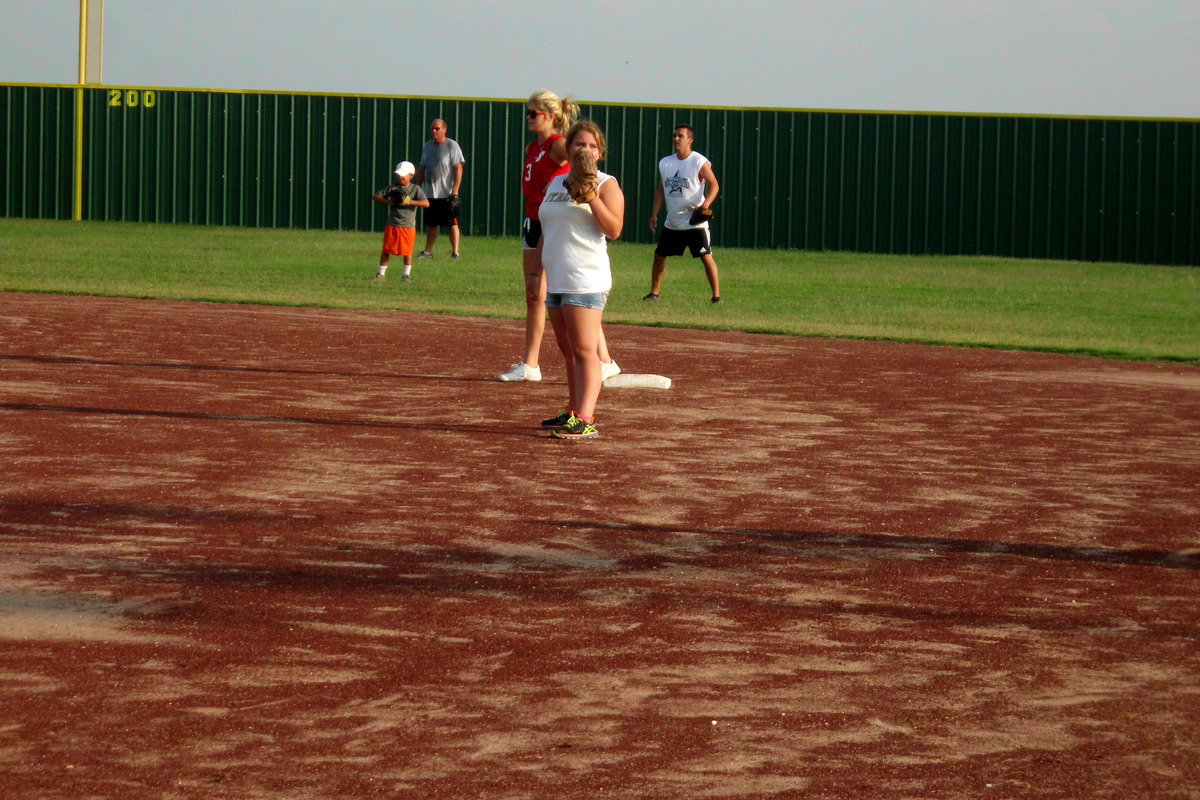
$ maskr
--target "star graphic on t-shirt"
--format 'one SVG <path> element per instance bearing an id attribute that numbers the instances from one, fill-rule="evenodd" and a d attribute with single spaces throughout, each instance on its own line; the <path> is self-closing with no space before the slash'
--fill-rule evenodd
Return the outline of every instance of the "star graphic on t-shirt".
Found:
<path id="1" fill-rule="evenodd" d="M 675 175 L 664 179 L 664 184 L 667 190 L 667 195 L 682 197 L 684 188 L 687 184 L 687 179 L 678 177 L 680 172 L 676 171 Z"/>

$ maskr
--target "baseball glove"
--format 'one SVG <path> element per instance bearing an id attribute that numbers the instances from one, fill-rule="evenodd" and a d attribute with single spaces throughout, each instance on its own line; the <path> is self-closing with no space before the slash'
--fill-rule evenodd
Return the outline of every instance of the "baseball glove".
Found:
<path id="1" fill-rule="evenodd" d="M 449 197 L 449 206 L 451 215 L 457 217 L 461 209 L 461 201 L 459 195 L 455 194 L 451 194 Z"/>
<path id="2" fill-rule="evenodd" d="M 710 222 L 713 218 L 713 209 L 698 207 L 693 212 L 689 220 L 689 224 L 694 226 L 706 222 Z"/>
<path id="3" fill-rule="evenodd" d="M 597 174 L 597 164 L 594 156 L 589 150 L 580 149 L 572 160 L 570 172 L 564 181 L 564 185 L 574 201 L 580 204 L 587 203 L 596 198 L 598 189 Z"/>

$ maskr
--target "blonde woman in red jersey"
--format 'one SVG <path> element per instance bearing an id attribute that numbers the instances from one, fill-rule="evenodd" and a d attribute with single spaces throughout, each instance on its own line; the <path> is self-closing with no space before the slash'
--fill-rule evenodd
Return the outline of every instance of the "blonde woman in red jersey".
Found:
<path id="1" fill-rule="evenodd" d="M 546 322 L 546 281 L 541 262 L 541 226 L 538 212 L 547 186 L 553 178 L 568 171 L 566 140 L 562 134 L 579 114 L 580 109 L 571 97 L 561 98 L 546 89 L 531 94 L 526 106 L 527 129 L 536 135 L 527 147 L 522 174 L 522 186 L 526 209 L 522 232 L 524 242 L 523 259 L 523 273 L 525 277 L 527 310 L 525 330 L 525 357 L 497 378 L 501 381 L 541 381 L 539 355 Z M 606 341 L 601 331 L 598 348 L 604 380 L 621 371 L 608 352 Z"/>

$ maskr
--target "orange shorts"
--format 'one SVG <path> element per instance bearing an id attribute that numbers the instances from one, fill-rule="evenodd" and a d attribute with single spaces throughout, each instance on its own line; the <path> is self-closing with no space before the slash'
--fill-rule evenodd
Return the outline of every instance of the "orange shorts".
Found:
<path id="1" fill-rule="evenodd" d="M 412 256 L 416 235 L 416 229 L 387 225 L 384 232 L 383 251 L 393 255 Z"/>

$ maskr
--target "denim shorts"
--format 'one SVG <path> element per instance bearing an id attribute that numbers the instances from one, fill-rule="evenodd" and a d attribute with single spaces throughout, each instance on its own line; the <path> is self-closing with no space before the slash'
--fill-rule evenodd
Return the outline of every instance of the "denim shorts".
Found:
<path id="1" fill-rule="evenodd" d="M 598 293 L 547 293 L 545 304 L 549 308 L 561 308 L 568 305 L 592 309 L 604 310 L 609 292 L 600 292 Z"/>

